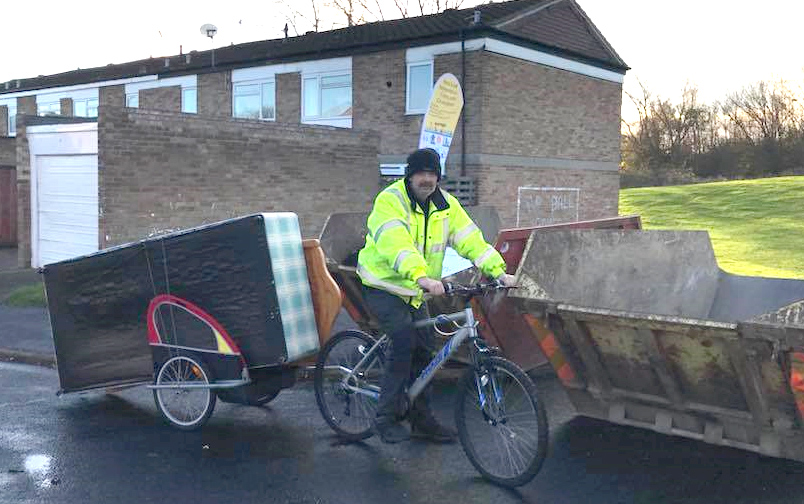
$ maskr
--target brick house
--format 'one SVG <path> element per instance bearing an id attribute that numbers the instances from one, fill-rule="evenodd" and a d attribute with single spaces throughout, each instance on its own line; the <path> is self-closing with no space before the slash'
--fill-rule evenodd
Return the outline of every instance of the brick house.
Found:
<path id="1" fill-rule="evenodd" d="M 379 169 L 397 171 L 417 143 L 422 119 L 434 81 L 445 72 L 454 73 L 462 83 L 465 105 L 447 163 L 446 183 L 469 181 L 474 185 L 474 204 L 495 206 L 505 227 L 617 215 L 621 95 L 626 66 L 574 0 L 519 0 L 267 41 L 0 83 L 0 165 L 16 164 L 17 234 L 20 265 L 35 265 L 137 239 L 161 231 L 186 227 L 250 212 L 287 210 L 299 213 L 305 236 L 317 236 L 329 212 L 367 210 L 380 185 Z"/>

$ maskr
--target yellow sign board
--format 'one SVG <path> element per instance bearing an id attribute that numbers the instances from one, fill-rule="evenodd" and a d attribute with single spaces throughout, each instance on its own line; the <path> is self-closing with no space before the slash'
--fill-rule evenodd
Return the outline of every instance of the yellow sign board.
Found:
<path id="1" fill-rule="evenodd" d="M 419 148 L 432 148 L 438 152 L 441 162 L 442 173 L 443 175 L 446 159 L 464 102 L 462 91 L 459 81 L 453 74 L 448 73 L 441 76 L 435 84 L 423 122 L 419 144 Z"/>

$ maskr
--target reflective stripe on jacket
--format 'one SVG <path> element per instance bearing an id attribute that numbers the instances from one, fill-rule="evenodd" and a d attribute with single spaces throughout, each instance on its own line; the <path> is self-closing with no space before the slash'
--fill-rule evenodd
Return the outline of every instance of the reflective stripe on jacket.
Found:
<path id="1" fill-rule="evenodd" d="M 422 292 L 415 281 L 423 276 L 440 280 L 446 247 L 450 246 L 461 256 L 472 261 L 485 275 L 494 278 L 505 272 L 505 263 L 499 253 L 485 241 L 480 231 L 456 199 L 438 187 L 431 197 L 428 216 L 415 201 L 403 179 L 390 185 L 377 196 L 367 222 L 368 231 L 365 244 L 359 253 L 357 272 L 363 283 L 403 297 L 416 308 L 422 303 Z"/>

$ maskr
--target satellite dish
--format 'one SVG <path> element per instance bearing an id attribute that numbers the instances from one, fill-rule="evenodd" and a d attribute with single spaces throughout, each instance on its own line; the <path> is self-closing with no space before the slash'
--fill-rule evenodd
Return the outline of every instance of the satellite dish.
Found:
<path id="1" fill-rule="evenodd" d="M 200 27 L 200 30 L 201 34 L 206 36 L 212 39 L 215 35 L 217 32 L 217 27 L 211 24 L 205 24 Z"/>

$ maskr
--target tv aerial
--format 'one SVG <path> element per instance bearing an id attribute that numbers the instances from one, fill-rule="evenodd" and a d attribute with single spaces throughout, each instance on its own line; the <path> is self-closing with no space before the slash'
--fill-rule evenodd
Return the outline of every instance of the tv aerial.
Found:
<path id="1" fill-rule="evenodd" d="M 207 23 L 202 25 L 200 29 L 201 34 L 207 36 L 212 41 L 217 32 L 217 28 L 215 25 Z M 215 50 L 213 45 L 211 56 L 212 67 L 215 68 Z"/>
<path id="2" fill-rule="evenodd" d="M 213 39 L 217 32 L 217 29 L 215 25 L 208 23 L 201 26 L 200 29 L 201 34 Z"/>

